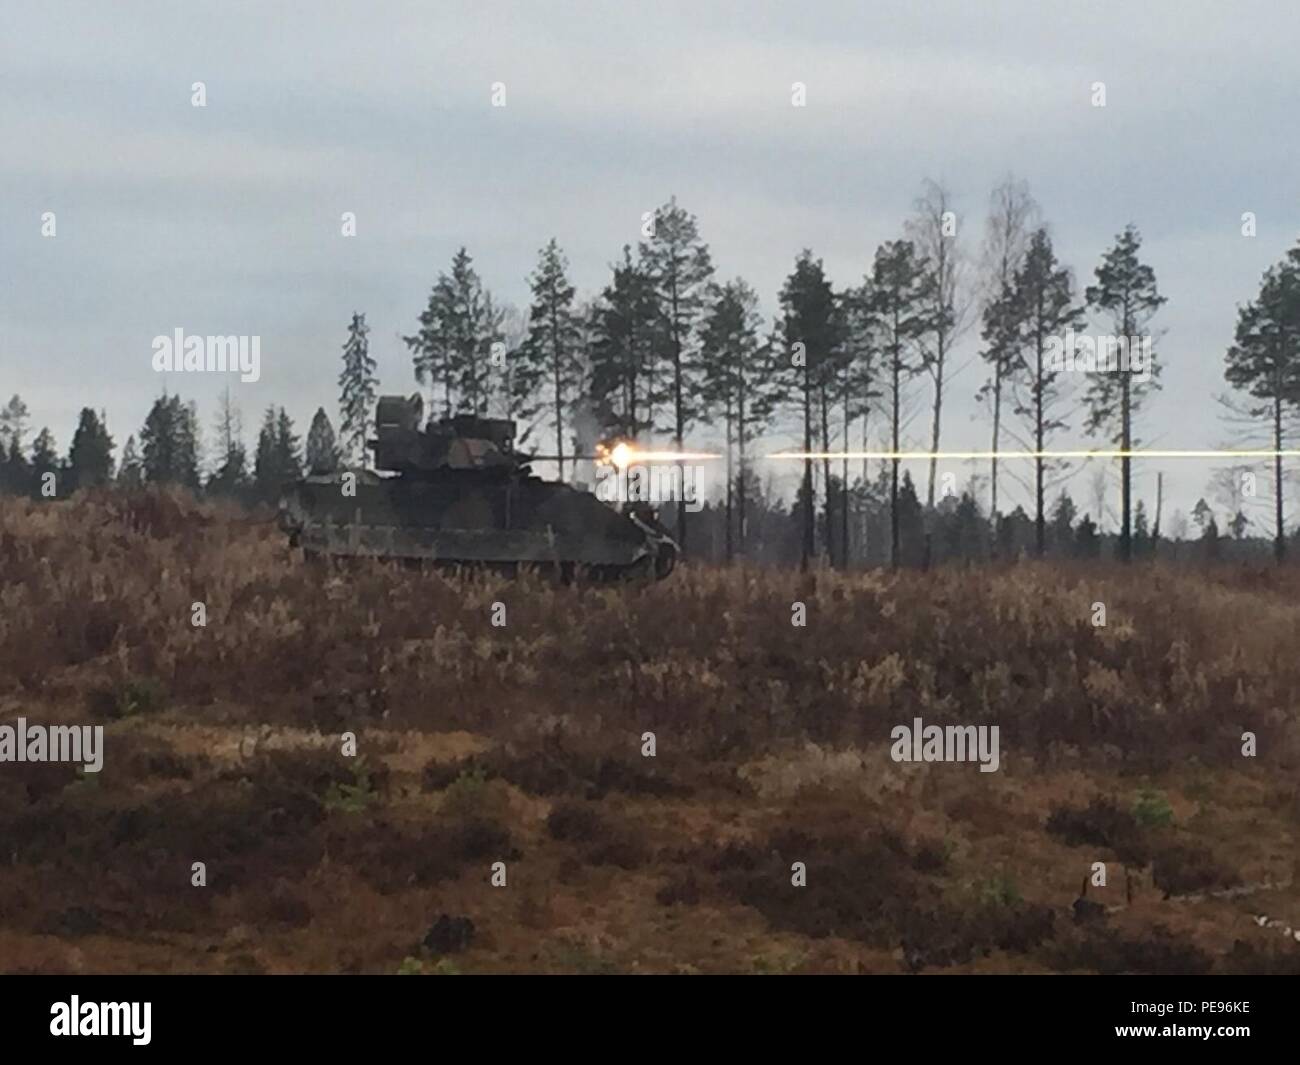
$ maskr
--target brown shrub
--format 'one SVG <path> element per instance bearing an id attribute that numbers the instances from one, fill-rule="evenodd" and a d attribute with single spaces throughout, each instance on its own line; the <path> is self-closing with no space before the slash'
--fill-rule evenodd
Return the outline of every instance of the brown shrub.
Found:
<path id="1" fill-rule="evenodd" d="M 1227 974 L 1242 975 L 1300 975 L 1300 950 L 1293 944 L 1286 944 L 1246 942 L 1239 939 L 1234 941 L 1232 948 L 1217 961 L 1215 971 Z"/>
<path id="2" fill-rule="evenodd" d="M 274 526 L 176 492 L 102 493 L 51 503 L 0 499 L 0 584 L 8 606 L 0 622 L 0 692 L 32 690 L 93 659 L 107 658 L 122 675 L 155 678 L 175 706 L 221 699 L 253 721 L 315 723 L 328 730 L 385 716 L 393 726 L 428 727 L 430 707 L 437 707 L 437 726 L 509 734 L 549 719 L 559 733 L 580 741 L 593 718 L 633 739 L 648 727 L 671 739 L 672 772 L 634 754 L 564 752 L 496 754 L 502 775 L 535 794 L 673 794 L 687 756 L 708 759 L 785 740 L 877 745 L 893 724 L 917 714 L 942 725 L 957 712 L 999 724 L 1016 749 L 1050 758 L 1068 748 L 1088 758 L 1157 762 L 1195 753 L 1206 762 L 1233 758 L 1223 706 L 1260 725 L 1271 749 L 1283 750 L 1295 726 L 1275 713 L 1300 686 L 1300 662 L 1290 651 L 1300 573 L 1282 569 L 1271 576 L 1278 594 L 1191 571 L 1092 567 L 1085 572 L 1058 565 L 812 575 L 693 567 L 638 592 L 359 565 L 338 576 L 297 564 Z M 835 624 L 789 625 L 789 603 L 797 597 Z M 511 603 L 511 626 L 493 630 L 484 606 L 503 596 Z M 1101 597 L 1113 618 L 1106 629 L 1087 625 L 1083 606 Z M 208 628 L 191 628 L 187 611 L 196 597 L 208 604 Z"/>
<path id="3" fill-rule="evenodd" d="M 1091 846 L 1111 849 L 1123 861 L 1145 864 L 1149 849 L 1144 832 L 1132 812 L 1117 806 L 1109 799 L 1095 796 L 1086 807 L 1059 805 L 1053 807 L 1046 822 L 1046 831 L 1071 846 Z"/>
<path id="4" fill-rule="evenodd" d="M 1212 852 L 1201 846 L 1180 842 L 1167 842 L 1155 846 L 1151 854 L 1152 881 L 1167 896 L 1197 893 L 1232 887 L 1242 883 L 1239 873 L 1217 859 Z"/>
<path id="5" fill-rule="evenodd" d="M 1104 975 L 1119 974 L 1196 975 L 1208 972 L 1212 965 L 1212 958 L 1193 943 L 1179 940 L 1164 927 L 1158 925 L 1144 935 L 1126 935 L 1108 928 L 1095 927 L 1081 936 L 1058 947 L 1049 957 L 1061 968 L 1090 970 Z"/>
<path id="6" fill-rule="evenodd" d="M 564 801 L 555 805 L 547 819 L 547 830 L 552 839 L 581 845 L 587 861 L 595 865 L 612 865 L 628 870 L 640 867 L 648 857 L 647 847 L 636 826 L 590 802 Z"/>

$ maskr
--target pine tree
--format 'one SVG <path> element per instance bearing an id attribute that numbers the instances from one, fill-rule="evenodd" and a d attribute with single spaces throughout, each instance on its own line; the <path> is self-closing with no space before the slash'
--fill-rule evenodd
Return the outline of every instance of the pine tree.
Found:
<path id="1" fill-rule="evenodd" d="M 1061 393 L 1058 383 L 1062 371 L 1060 365 L 1052 366 L 1046 354 L 1050 340 L 1056 339 L 1064 355 L 1063 335 L 1082 322 L 1083 309 L 1073 306 L 1072 278 L 1069 270 L 1059 265 L 1046 230 L 1040 227 L 1032 236 L 1029 249 L 1015 280 L 1015 300 L 1019 308 L 1019 342 L 1022 352 L 1021 361 L 1011 370 L 1011 380 L 1026 387 L 1028 396 L 1017 404 L 1016 412 L 1028 418 L 1037 454 L 1035 461 L 1035 551 L 1041 558 L 1046 549 L 1045 480 L 1047 461 L 1042 455 L 1051 434 L 1067 425 L 1055 412 Z"/>
<path id="2" fill-rule="evenodd" d="M 200 487 L 200 467 L 202 460 L 202 442 L 196 401 L 191 401 L 186 404 L 181 404 L 177 396 L 175 425 L 177 430 L 176 454 L 178 465 L 176 482 L 196 493 Z"/>
<path id="3" fill-rule="evenodd" d="M 277 499 L 287 484 L 302 476 L 302 462 L 299 437 L 293 432 L 293 423 L 285 408 L 271 406 L 265 411 L 257 442 L 254 470 L 254 485 L 257 496 L 264 501 L 271 502 Z"/>
<path id="4" fill-rule="evenodd" d="M 1067 491 L 1062 491 L 1058 496 L 1053 506 L 1051 514 L 1051 539 L 1057 550 L 1068 556 L 1071 552 L 1073 537 L 1073 526 L 1077 516 L 1077 508 Z"/>
<path id="5" fill-rule="evenodd" d="M 502 415 L 516 422 L 515 448 L 522 448 L 537 427 L 538 416 L 544 405 L 541 390 L 541 377 L 521 354 L 528 331 L 526 317 L 516 306 L 509 304 L 500 307 L 500 331 L 505 361 L 493 360 L 494 377 L 493 388 L 495 403 Z"/>
<path id="6" fill-rule="evenodd" d="M 42 427 L 33 442 L 31 453 L 30 474 L 30 493 L 35 498 L 44 498 L 47 475 L 54 475 L 54 483 L 56 494 L 59 488 L 58 478 L 62 471 L 53 435 L 48 428 Z"/>
<path id="7" fill-rule="evenodd" d="M 276 418 L 274 451 L 275 455 L 275 465 L 282 484 L 299 479 L 302 474 L 302 461 L 301 442 L 299 436 L 295 434 L 293 422 L 284 407 L 280 407 Z"/>
<path id="8" fill-rule="evenodd" d="M 266 408 L 258 435 L 254 463 L 254 484 L 257 496 L 264 501 L 269 501 L 278 497 L 284 482 L 283 472 L 279 464 L 280 456 L 277 451 L 276 420 L 276 410 L 273 405 Z"/>
<path id="9" fill-rule="evenodd" d="M 306 443 L 306 464 L 309 474 L 332 474 L 337 471 L 339 464 L 339 455 L 334 430 L 323 408 L 318 408 L 310 426 Z"/>
<path id="10" fill-rule="evenodd" d="M 894 513 L 900 530 L 902 549 L 897 557 L 898 563 L 913 566 L 925 566 L 928 561 L 928 548 L 925 543 L 925 516 L 909 470 L 902 474 L 897 503 Z"/>
<path id="11" fill-rule="evenodd" d="M 113 475 L 113 452 L 114 443 L 102 419 L 90 408 L 81 408 L 78 424 L 68 455 L 68 475 L 70 491 L 109 484 Z"/>
<path id="12" fill-rule="evenodd" d="M 7 456 L 4 463 L 4 480 L 0 487 L 7 492 L 19 495 L 26 495 L 30 488 L 30 469 L 28 461 L 19 444 L 19 436 L 12 436 L 10 440 Z"/>
<path id="13" fill-rule="evenodd" d="M 554 427 L 559 479 L 565 480 L 565 451 L 564 438 L 565 414 L 575 399 L 581 373 L 579 358 L 582 331 L 574 306 L 575 289 L 567 277 L 568 262 L 553 237 L 540 252 L 538 266 L 528 280 L 532 293 L 528 334 L 518 354 L 525 366 L 524 379 L 544 385 L 549 394 Z"/>
<path id="14" fill-rule="evenodd" d="M 845 330 L 842 309 L 820 259 L 814 260 L 810 250 L 804 249 L 797 258 L 793 272 L 787 277 L 779 298 L 780 318 L 776 324 L 773 345 L 774 375 L 782 388 L 784 404 L 795 406 L 801 413 L 803 425 L 804 459 L 803 498 L 806 503 L 801 512 L 804 521 L 801 552 L 801 568 L 807 568 L 816 550 L 815 490 L 811 457 L 819 397 L 824 397 L 834 377 L 838 360 L 844 351 Z M 830 522 L 823 529 L 828 536 Z"/>
<path id="15" fill-rule="evenodd" d="M 197 490 L 199 486 L 199 474 L 198 470 L 200 446 L 197 418 L 197 409 L 195 403 L 183 404 L 178 396 L 163 395 L 152 406 L 140 435 L 144 478 L 151 484 L 174 484 Z"/>
<path id="16" fill-rule="evenodd" d="M 151 484 L 172 484 L 181 482 L 181 448 L 180 403 L 177 397 L 164 395 L 155 400 L 148 414 L 140 434 L 144 480 Z"/>
<path id="17" fill-rule="evenodd" d="M 931 300 L 932 277 L 910 241 L 892 241 L 881 245 L 876 252 L 870 284 L 873 303 L 872 312 L 880 326 L 887 378 L 886 397 L 889 404 L 892 452 L 899 453 L 907 383 L 924 369 L 919 340 L 930 327 L 927 310 Z M 900 460 L 894 456 L 891 467 L 890 508 L 891 567 L 899 566 L 901 545 L 900 534 L 899 493 Z"/>
<path id="18" fill-rule="evenodd" d="M 242 443 L 235 441 L 223 456 L 221 464 L 208 481 L 207 489 L 210 493 L 236 497 L 241 497 L 248 485 L 248 478 L 246 449 Z"/>
<path id="19" fill-rule="evenodd" d="M 606 435 L 634 439 L 655 429 L 653 410 L 652 368 L 661 324 L 653 284 L 642 265 L 633 261 L 630 246 L 624 245 L 622 263 L 613 267 L 613 278 L 596 305 L 591 356 L 590 396 Z"/>
<path id="20" fill-rule="evenodd" d="M 1096 284 L 1087 288 L 1087 305 L 1110 316 L 1114 335 L 1125 338 L 1136 338 L 1143 335 L 1152 318 L 1166 299 L 1158 293 L 1153 269 L 1139 260 L 1140 236 L 1135 226 L 1130 224 L 1106 253 L 1096 271 Z M 1119 558 L 1127 563 L 1131 558 L 1131 451 L 1135 444 L 1132 421 L 1150 392 L 1158 387 L 1159 368 L 1152 351 L 1149 371 L 1142 379 L 1122 368 L 1116 373 L 1104 372 L 1092 375 L 1086 399 L 1090 407 L 1087 428 L 1090 433 L 1106 432 L 1125 454 L 1121 459 L 1121 518 Z"/>
<path id="21" fill-rule="evenodd" d="M 842 375 L 845 444 L 847 450 L 850 424 L 855 420 L 861 421 L 860 438 L 863 452 L 870 450 L 871 413 L 876 410 L 883 395 L 877 379 L 882 352 L 882 333 L 881 324 L 875 313 L 875 303 L 869 276 L 859 287 L 845 291 L 840 297 L 844 313 L 846 335 Z M 861 506 L 859 528 L 860 550 L 864 563 L 867 559 L 868 545 L 869 509 Z M 858 491 L 863 494 L 872 492 L 868 459 L 863 457 Z M 842 531 L 847 566 L 849 537 L 847 519 L 849 508 L 846 504 L 842 509 L 844 520 Z M 848 484 L 848 463 L 846 458 L 842 465 L 842 480 Z"/>
<path id="22" fill-rule="evenodd" d="M 28 408 L 19 395 L 14 394 L 5 407 L 0 409 L 0 449 L 11 455 L 15 452 L 22 453 L 26 432 L 26 425 L 29 414 Z"/>
<path id="23" fill-rule="evenodd" d="M 1208 523 L 1213 520 L 1213 512 L 1206 501 L 1203 497 L 1198 500 L 1193 509 L 1192 514 L 1192 521 L 1203 534 Z"/>
<path id="24" fill-rule="evenodd" d="M 242 420 L 238 407 L 233 403 L 228 386 L 223 392 L 219 405 L 216 423 L 218 458 L 218 468 L 208 481 L 207 490 L 212 493 L 237 497 L 243 494 L 248 482 L 246 449 L 242 441 Z"/>
<path id="25" fill-rule="evenodd" d="M 740 550 L 743 555 L 745 546 L 747 447 L 770 418 L 775 400 L 766 356 L 759 334 L 761 323 L 756 292 L 741 278 L 710 289 L 711 303 L 704 320 L 700 339 L 704 370 L 702 393 L 705 406 L 722 411 L 726 446 L 725 559 L 730 564 L 735 552 L 733 509 L 738 509 Z M 738 453 L 738 460 L 733 469 L 733 447 Z"/>
<path id="26" fill-rule="evenodd" d="M 1285 259 L 1265 272 L 1258 297 L 1248 305 L 1239 309 L 1234 342 L 1227 352 L 1225 375 L 1229 385 L 1264 403 L 1248 411 L 1252 417 L 1269 416 L 1274 455 L 1275 509 L 1274 555 L 1280 563 L 1286 555 L 1283 488 L 1284 484 L 1282 455 L 1288 411 L 1300 404 L 1300 250 L 1299 246 L 1290 251 Z"/>
<path id="27" fill-rule="evenodd" d="M 1079 558 L 1094 559 L 1100 556 L 1100 541 L 1096 524 L 1086 512 L 1083 518 L 1079 523 L 1075 533 L 1075 556 Z"/>
<path id="28" fill-rule="evenodd" d="M 1203 557 L 1210 561 L 1217 561 L 1221 555 L 1220 533 L 1215 519 L 1212 514 L 1202 530 L 1200 540 Z"/>
<path id="29" fill-rule="evenodd" d="M 122 456 L 117 475 L 117 484 L 131 489 L 141 487 L 144 481 L 144 469 L 136 447 L 136 441 L 134 435 L 130 435 L 123 449 Z"/>
<path id="30" fill-rule="evenodd" d="M 1143 501 L 1138 499 L 1134 514 L 1134 534 L 1133 553 L 1135 558 L 1147 558 L 1153 553 L 1153 542 L 1148 515 Z"/>
<path id="31" fill-rule="evenodd" d="M 653 284 L 663 325 L 660 361 L 666 365 L 668 381 L 667 397 L 670 409 L 674 446 L 682 451 L 685 434 L 700 413 L 696 402 L 699 372 L 695 341 L 696 322 L 703 310 L 706 291 L 713 272 L 709 249 L 699 236 L 696 219 L 677 204 L 675 196 L 655 212 L 653 236 L 640 249 L 641 259 Z M 682 548 L 687 544 L 687 510 L 680 504 L 677 508 L 676 536 Z"/>
<path id="32" fill-rule="evenodd" d="M 376 363 L 368 351 L 368 329 L 364 314 L 354 313 L 343 349 L 343 370 L 339 377 L 341 422 L 340 429 L 340 456 L 347 464 L 364 466 L 366 462 L 366 444 L 376 398 L 377 380 L 375 376 Z"/>
<path id="33" fill-rule="evenodd" d="M 430 386 L 431 394 L 442 386 L 444 416 L 449 417 L 458 409 L 480 414 L 485 412 L 490 395 L 492 345 L 501 341 L 502 311 L 496 307 L 472 266 L 472 260 L 463 246 L 454 256 L 451 275 L 441 274 L 431 293 L 426 309 L 420 316 L 420 331 L 403 339 L 411 351 L 417 383 Z"/>

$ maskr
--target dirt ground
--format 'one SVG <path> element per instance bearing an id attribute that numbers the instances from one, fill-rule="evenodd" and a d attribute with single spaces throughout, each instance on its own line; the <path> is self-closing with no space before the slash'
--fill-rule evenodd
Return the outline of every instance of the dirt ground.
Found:
<path id="1" fill-rule="evenodd" d="M 660 585 L 598 588 L 408 571 L 384 565 L 306 566 L 267 522 L 172 495 L 99 495 L 55 503 L 0 500 L 0 723 L 103 726 L 104 767 L 0 762 L 0 972 L 1061 972 L 1300 972 L 1296 831 L 1300 813 L 1300 572 L 1281 570 L 1012 566 L 896 573 L 800 574 L 685 566 Z M 920 717 L 926 724 L 999 726 L 998 772 L 967 763 L 893 761 L 890 730 Z"/>

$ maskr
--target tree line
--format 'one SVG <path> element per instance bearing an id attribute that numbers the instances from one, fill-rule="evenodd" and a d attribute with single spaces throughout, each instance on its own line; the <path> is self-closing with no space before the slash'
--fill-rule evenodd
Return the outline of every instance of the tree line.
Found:
<path id="1" fill-rule="evenodd" d="M 989 408 L 992 452 L 1011 445 L 1035 452 L 1031 484 L 1032 553 L 1047 553 L 1051 495 L 1069 470 L 1043 453 L 1072 427 L 1120 451 L 1117 556 L 1128 561 L 1137 553 L 1131 454 L 1142 446 L 1141 419 L 1164 368 L 1155 348 L 1152 322 L 1165 301 L 1132 223 L 1119 232 L 1084 287 L 1061 259 L 1026 183 L 1008 177 L 993 190 L 979 248 L 966 246 L 948 188 L 927 180 L 898 238 L 882 242 L 860 282 L 837 288 L 810 249 L 798 254 L 767 323 L 760 314 L 758 296 L 744 278 L 718 279 L 696 218 L 672 198 L 652 214 L 636 248 L 625 244 L 604 288 L 588 301 L 578 299 L 563 251 L 553 238 L 539 253 L 527 316 L 513 316 L 487 292 L 463 247 L 432 288 L 418 331 L 405 338 L 418 380 L 444 410 L 494 411 L 521 421 L 523 441 L 541 425 L 550 429 L 560 464 L 593 437 L 667 436 L 679 449 L 695 428 L 720 431 L 725 447 L 724 536 L 726 559 L 748 553 L 753 441 L 778 422 L 798 425 L 805 453 L 871 448 L 873 432 L 897 454 L 924 398 L 928 452 L 939 451 L 957 341 L 977 324 L 985 376 L 977 395 Z M 1225 375 L 1232 388 L 1271 405 L 1274 447 L 1281 451 L 1287 418 L 1300 400 L 1294 377 L 1300 362 L 1300 307 L 1292 295 L 1299 252 L 1266 276 L 1259 300 L 1244 309 Z M 799 558 L 805 567 L 816 555 L 839 567 L 861 562 L 865 524 L 854 530 L 849 494 L 874 490 L 866 461 L 855 477 L 847 459 L 806 458 L 795 505 L 802 518 Z M 1054 342 L 1090 327 L 1100 336 L 1147 339 L 1148 372 L 1090 372 L 1082 383 L 1051 356 Z M 888 563 L 903 561 L 902 457 L 888 460 Z M 1275 548 L 1280 558 L 1286 544 L 1280 457 L 1275 461 Z M 987 474 L 994 522 L 1007 472 L 993 457 Z M 925 488 L 926 513 L 936 511 L 937 460 L 931 454 Z M 676 508 L 676 536 L 688 548 L 688 509 Z"/>
<path id="2" fill-rule="evenodd" d="M 760 485 L 752 444 L 777 425 L 797 426 L 805 453 L 871 448 L 875 438 L 892 453 L 903 451 L 912 421 L 924 415 L 926 450 L 939 451 L 957 342 L 976 325 L 985 374 L 976 397 L 988 407 L 992 452 L 1012 445 L 1043 453 L 1066 430 L 1077 427 L 1126 453 L 1141 446 L 1140 419 L 1163 368 L 1152 346 L 1150 373 L 1088 373 L 1081 388 L 1051 355 L 1053 342 L 1090 326 L 1118 337 L 1148 336 L 1164 300 L 1134 224 L 1121 230 L 1082 289 L 1058 254 L 1027 184 L 1009 177 L 992 191 L 979 247 L 968 246 L 947 187 L 927 180 L 897 238 L 881 243 L 859 282 L 837 287 L 811 249 L 799 252 L 765 321 L 756 291 L 742 278 L 719 279 L 695 217 L 673 199 L 647 215 L 640 242 L 623 246 L 601 291 L 580 300 L 564 252 L 553 237 L 539 252 L 526 314 L 493 297 L 462 246 L 436 280 L 405 344 L 432 413 L 495 413 L 518 421 L 520 447 L 552 451 L 563 479 L 600 439 L 662 437 L 680 449 L 696 429 L 715 430 L 723 440 L 726 477 L 717 510 L 722 558 L 757 557 L 755 508 L 778 509 Z M 50 473 L 71 489 L 108 482 L 171 483 L 254 502 L 275 499 L 286 480 L 363 464 L 377 387 L 364 314 L 356 313 L 343 345 L 337 432 L 324 409 L 316 410 L 304 443 L 283 406 L 265 410 L 250 463 L 229 391 L 222 397 L 206 477 L 196 405 L 165 394 L 155 401 L 139 433 L 128 438 L 117 464 L 103 415 L 84 408 L 66 458 L 44 428 L 26 449 L 28 413 L 17 395 L 0 412 L 0 490 L 37 493 Z M 968 515 L 978 492 L 939 491 L 936 458 L 929 458 L 919 529 L 911 524 L 909 494 L 920 496 L 896 454 L 873 474 L 866 460 L 854 471 L 846 458 L 804 457 L 801 483 L 785 515 L 798 523 L 797 559 L 805 567 L 819 556 L 832 565 L 907 564 L 921 544 L 927 558 L 944 537 L 943 508 Z M 1273 449 L 1281 451 L 1300 400 L 1300 253 L 1299 247 L 1265 274 L 1258 297 L 1239 310 L 1234 342 L 1225 356 L 1225 378 L 1239 399 L 1231 409 L 1252 424 L 1267 425 Z M 1063 534 L 1050 497 L 1068 471 L 1060 461 L 1034 457 L 1028 512 L 1000 507 L 1006 478 L 1020 475 L 988 462 L 989 513 L 981 518 L 990 550 L 1017 539 L 998 530 L 1022 512 L 1031 525 L 1028 553 L 1046 555 Z M 1119 460 L 1120 504 L 1113 550 L 1122 561 L 1141 555 L 1143 537 L 1159 542 L 1159 519 L 1144 533 L 1145 505 L 1133 498 L 1131 457 Z M 1274 551 L 1279 560 L 1287 550 L 1281 456 L 1274 460 Z M 689 551 L 689 509 L 677 507 L 676 535 Z M 1245 529 L 1238 506 L 1226 516 L 1229 526 Z M 1085 515 L 1078 527 L 1101 523 L 1101 512 Z"/>

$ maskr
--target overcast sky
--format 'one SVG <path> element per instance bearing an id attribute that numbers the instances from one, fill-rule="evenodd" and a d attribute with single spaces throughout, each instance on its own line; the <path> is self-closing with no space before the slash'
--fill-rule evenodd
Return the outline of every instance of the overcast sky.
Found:
<path id="1" fill-rule="evenodd" d="M 759 291 L 766 317 L 799 249 L 811 247 L 838 286 L 859 281 L 880 242 L 897 236 L 925 177 L 945 181 L 957 199 L 960 239 L 978 246 L 990 188 L 1009 170 L 1030 182 L 1063 260 L 1086 285 L 1101 254 L 1127 222 L 1137 222 L 1167 304 L 1158 317 L 1165 387 L 1140 419 L 1146 442 L 1165 448 L 1239 446 L 1214 405 L 1236 309 L 1297 237 L 1300 12 L 1277 2 L 1019 3 L 516 3 L 22 3 L 0 1 L 0 393 L 20 392 L 65 449 L 81 405 L 103 408 L 120 447 L 164 385 L 199 400 L 206 430 L 225 379 L 201 375 L 163 379 L 149 365 L 156 334 L 258 334 L 262 339 L 262 380 L 233 387 L 250 438 L 267 403 L 285 403 L 303 430 L 317 404 L 334 413 L 340 349 L 352 311 L 366 312 L 384 391 L 410 392 L 415 384 L 400 333 L 411 331 L 434 279 L 463 243 L 493 293 L 524 308 L 538 248 L 555 235 L 584 296 L 600 290 L 623 243 L 637 241 L 641 215 L 673 195 L 697 217 L 721 277 L 745 276 Z M 984 376 L 973 329 L 955 362 L 943 446 L 986 447 L 989 432 L 973 396 Z M 1150 497 L 1160 468 L 1180 508 L 1206 492 L 1207 462 L 1139 463 L 1137 492 Z M 1070 486 L 1082 508 L 1090 508 L 1087 471 Z M 358 236 L 340 236 L 342 212 L 356 212 Z M 791 107 L 792 82 L 807 84 L 807 107 Z M 57 237 L 41 237 L 42 213 L 56 213 Z M 507 107 L 491 107 L 492 83 L 506 84 Z M 206 83 L 207 107 L 191 106 L 193 82 Z M 1257 236 L 1241 236 L 1244 211 L 1256 212 Z M 1106 107 L 1092 106 L 1092 84 L 1105 82 Z"/>

